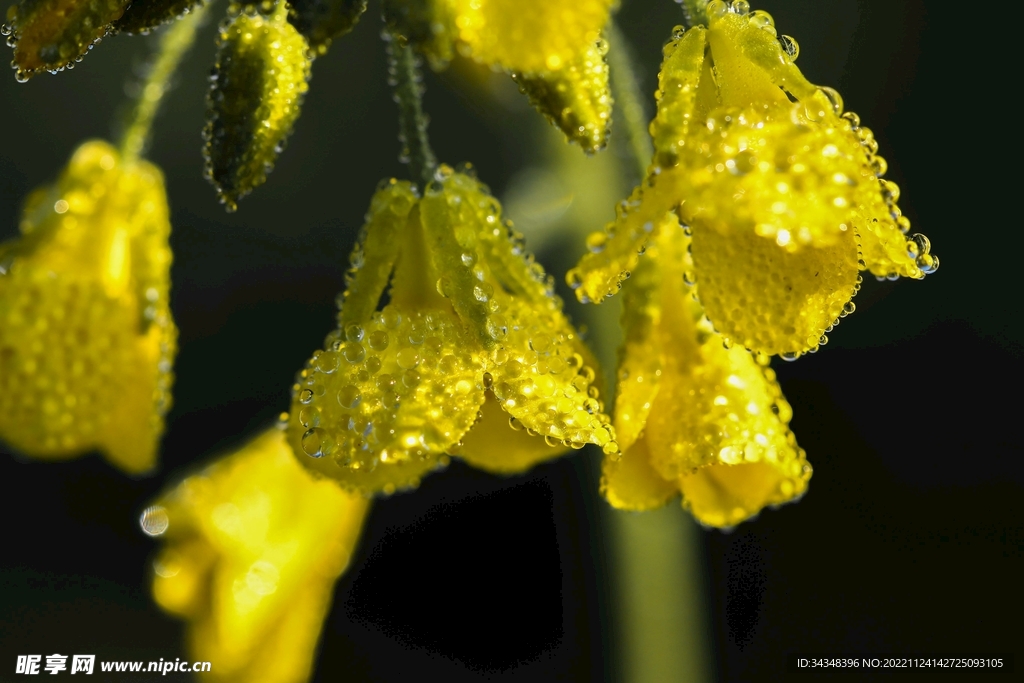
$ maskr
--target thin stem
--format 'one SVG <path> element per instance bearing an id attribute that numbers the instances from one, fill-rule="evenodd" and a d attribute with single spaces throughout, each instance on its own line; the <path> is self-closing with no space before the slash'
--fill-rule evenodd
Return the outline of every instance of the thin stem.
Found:
<path id="1" fill-rule="evenodd" d="M 423 87 L 419 59 L 405 39 L 393 34 L 386 37 L 393 98 L 399 108 L 399 140 L 402 147 L 400 160 L 409 164 L 411 176 L 425 188 L 433 178 L 438 163 L 429 144 L 427 132 L 428 118 L 423 111 L 422 105 Z"/>
<path id="2" fill-rule="evenodd" d="M 608 52 L 611 82 L 614 98 L 620 109 L 624 121 L 630 149 L 641 179 L 645 176 L 653 155 L 653 148 L 647 126 L 649 118 L 645 108 L 631 47 L 615 22 L 611 21 L 608 28 L 611 48 Z"/>
<path id="3" fill-rule="evenodd" d="M 701 24 L 708 24 L 706 10 L 709 0 L 681 0 L 686 24 L 688 28 Z"/>
<path id="4" fill-rule="evenodd" d="M 153 121 L 165 94 L 168 93 L 170 80 L 184 56 L 192 45 L 198 28 L 210 3 L 207 2 L 196 7 L 188 14 L 166 28 L 161 36 L 158 50 L 150 66 L 128 119 L 129 123 L 122 136 L 120 146 L 122 156 L 127 160 L 133 160 L 139 158 L 147 146 Z"/>

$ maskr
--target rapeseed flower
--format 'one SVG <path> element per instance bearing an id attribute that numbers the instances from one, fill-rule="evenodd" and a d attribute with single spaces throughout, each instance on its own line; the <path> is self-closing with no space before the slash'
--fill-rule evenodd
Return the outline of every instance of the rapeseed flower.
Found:
<path id="1" fill-rule="evenodd" d="M 854 307 L 851 300 L 860 285 L 859 271 L 868 270 L 879 278 L 922 277 L 939 266 L 925 236 L 906 236 L 910 225 L 897 206 L 899 187 L 883 178 L 886 168 L 872 134 L 853 113 L 843 113 L 841 97 L 834 90 L 811 85 L 795 65 L 792 38 L 778 38 L 771 16 L 762 11 L 749 12 L 746 1 L 729 5 L 717 0 L 707 5 L 708 25 L 677 31 L 667 46 L 659 80 L 657 115 L 651 125 L 656 151 L 645 182 L 619 208 L 616 221 L 589 239 L 592 250 L 568 276 L 580 299 L 598 301 L 613 294 L 636 266 L 654 227 L 668 211 L 675 211 L 691 233 L 692 267 L 687 273 L 712 324 L 726 338 L 753 351 L 793 358 L 826 342 L 825 333 Z"/>
<path id="2" fill-rule="evenodd" d="M 613 453 L 617 447 L 595 383 L 595 362 L 564 315 L 550 279 L 502 219 L 500 205 L 468 169 L 458 172 L 442 165 L 421 198 L 413 184 L 393 180 L 384 182 L 372 200 L 361 242 L 353 254 L 347 289 L 339 299 L 339 324 L 299 374 L 294 390 L 288 437 L 303 465 L 335 479 L 348 489 L 371 493 L 416 485 L 420 478 L 455 454 L 491 472 L 516 472 L 572 448 L 594 443 Z M 390 279 L 388 305 L 377 308 Z"/>
<path id="3" fill-rule="evenodd" d="M 106 142 L 92 141 L 79 146 L 56 183 L 36 190 L 27 200 L 20 226 L 22 236 L 0 245 L 0 439 L 27 455 L 44 459 L 66 459 L 99 449 L 112 463 L 129 472 L 142 472 L 153 467 L 170 400 L 171 368 L 176 349 L 177 332 L 169 310 L 170 231 L 169 212 L 161 172 L 149 162 L 124 158 Z"/>
<path id="4" fill-rule="evenodd" d="M 804 494 L 812 470 L 788 425 L 792 413 L 771 370 L 742 347 L 725 345 L 723 337 L 712 329 L 682 276 L 689 262 L 676 217 L 671 214 L 653 228 L 646 258 L 623 288 L 625 340 L 620 352 L 615 410 L 615 426 L 621 453 L 604 457 L 601 490 L 613 507 L 636 510 L 659 507 L 681 492 L 683 505 L 703 525 L 728 528 L 759 513 L 765 507 L 792 501 Z"/>
<path id="5" fill-rule="evenodd" d="M 184 481 L 144 511 L 141 520 L 143 530 L 168 542 L 153 563 L 153 597 L 162 608 L 189 621 L 187 640 L 192 659 L 213 662 L 209 680 L 229 682 L 299 683 L 308 679 L 321 626 L 329 608 L 334 582 L 347 566 L 360 533 L 370 501 L 343 491 L 330 482 L 317 481 L 296 463 L 281 429 L 271 429 Z"/>

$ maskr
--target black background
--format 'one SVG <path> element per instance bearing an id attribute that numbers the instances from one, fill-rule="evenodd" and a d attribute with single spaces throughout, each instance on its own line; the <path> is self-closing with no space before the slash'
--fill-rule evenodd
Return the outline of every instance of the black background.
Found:
<path id="1" fill-rule="evenodd" d="M 842 322 L 820 353 L 777 367 L 795 415 L 792 425 L 816 470 L 805 500 L 724 533 L 703 532 L 717 676 L 723 682 L 784 678 L 786 652 L 1015 652 L 1021 640 L 1022 519 L 1021 352 L 1024 340 L 1019 319 L 1019 117 L 1008 100 L 1019 79 L 997 26 L 1019 22 L 1012 12 L 975 2 L 969 9 L 920 0 L 765 0 L 780 30 L 800 41 L 800 65 L 811 81 L 834 86 L 877 136 L 914 228 L 928 234 L 943 266 L 924 282 L 866 283 L 853 315 Z M 157 474 L 133 481 L 93 456 L 57 465 L 0 457 L 0 680 L 12 679 L 16 654 L 88 651 L 103 659 L 183 658 L 180 623 L 162 614 L 148 599 L 148 563 L 156 545 L 137 530 L 137 515 L 154 496 L 205 460 L 251 436 L 286 408 L 291 377 L 330 328 L 349 250 L 377 181 L 401 173 L 375 3 L 357 29 L 317 61 L 301 121 L 269 181 L 228 216 L 201 177 L 200 138 L 206 77 L 213 55 L 213 21 L 206 27 L 159 119 L 150 155 L 166 172 L 174 226 L 173 311 L 181 331 L 175 397 Z M 607 543 L 587 451 L 511 479 L 494 478 L 456 463 L 411 493 L 375 505 L 353 564 L 339 582 L 315 669 L 317 681 L 617 680 Z M 0 80 L 0 238 L 15 235 L 21 201 L 30 189 L 52 179 L 82 139 L 110 136 L 126 78 L 148 49 L 145 38 L 111 37 L 72 71 L 16 84 L 12 73 Z M 473 89 L 471 80 L 453 73 L 427 78 L 432 141 L 441 159 L 471 160 L 499 196 L 512 174 L 541 157 L 527 136 L 531 112 L 517 100 L 495 100 Z M 669 0 L 625 0 L 620 20 L 643 66 L 643 92 L 653 92 L 661 46 L 681 15 Z M 563 240 L 541 258 L 555 274 L 564 273 L 583 245 Z"/>

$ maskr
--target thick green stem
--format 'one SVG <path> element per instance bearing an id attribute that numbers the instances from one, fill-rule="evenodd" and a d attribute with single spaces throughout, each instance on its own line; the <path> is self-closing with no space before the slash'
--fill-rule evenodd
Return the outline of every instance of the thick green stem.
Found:
<path id="1" fill-rule="evenodd" d="M 701 24 L 707 25 L 707 17 L 706 10 L 709 0 L 682 0 L 682 5 L 687 27 L 691 27 Z"/>
<path id="2" fill-rule="evenodd" d="M 121 155 L 127 160 L 139 159 L 147 146 L 153 121 L 163 99 L 169 88 L 170 80 L 182 59 L 194 42 L 197 30 L 205 16 L 209 2 L 198 6 L 189 13 L 165 29 L 160 37 L 159 47 L 147 71 L 120 142 Z"/>
<path id="3" fill-rule="evenodd" d="M 437 162 L 429 143 L 427 132 L 428 118 L 423 112 L 422 103 L 423 88 L 419 60 L 405 39 L 392 34 L 387 41 L 390 75 L 394 93 L 393 97 L 399 108 L 399 140 L 402 147 L 400 159 L 409 164 L 411 177 L 424 189 L 433 178 Z"/>
<path id="4" fill-rule="evenodd" d="M 653 155 L 653 148 L 647 126 L 649 118 L 639 84 L 631 47 L 615 22 L 609 23 L 608 32 L 611 44 L 608 54 L 611 82 L 614 99 L 620 110 L 631 152 L 641 179 L 645 176 Z"/>

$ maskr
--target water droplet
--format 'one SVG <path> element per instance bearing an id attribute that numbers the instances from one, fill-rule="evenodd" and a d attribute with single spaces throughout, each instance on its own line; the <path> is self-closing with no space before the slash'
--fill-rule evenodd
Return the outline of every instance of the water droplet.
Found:
<path id="1" fill-rule="evenodd" d="M 356 342 L 349 342 L 341 346 L 341 352 L 346 361 L 353 364 L 361 362 L 365 357 L 365 350 L 362 345 Z"/>
<path id="2" fill-rule="evenodd" d="M 140 515 L 139 522 L 141 528 L 143 532 L 150 536 L 159 536 L 166 532 L 169 525 L 169 517 L 166 510 L 163 506 L 155 505 L 146 508 Z"/>
<path id="3" fill-rule="evenodd" d="M 844 103 L 838 91 L 830 87 L 821 86 L 817 89 L 823 94 L 829 102 L 832 108 L 833 113 L 837 115 L 842 115 Z"/>
<path id="4" fill-rule="evenodd" d="M 304 404 L 308 404 L 312 402 L 314 396 L 313 392 L 309 389 L 303 389 L 299 395 L 299 401 Z"/>
<path id="5" fill-rule="evenodd" d="M 319 354 L 316 359 L 314 364 L 317 370 L 326 374 L 334 373 L 338 368 L 340 364 L 340 357 L 335 351 L 327 351 Z"/>
<path id="6" fill-rule="evenodd" d="M 361 403 L 361 394 L 358 388 L 353 385 L 345 385 L 338 393 L 337 398 L 339 405 L 343 408 L 350 410 L 355 408 Z"/>
<path id="7" fill-rule="evenodd" d="M 787 35 L 781 35 L 779 38 L 779 42 L 783 50 L 790 59 L 794 61 L 798 58 L 799 52 L 799 45 L 795 39 Z"/>
<path id="8" fill-rule="evenodd" d="M 304 452 L 311 457 L 318 458 L 322 457 L 326 454 L 323 449 L 324 442 L 325 430 L 318 428 L 311 428 L 304 433 L 301 439 L 301 445 Z"/>

